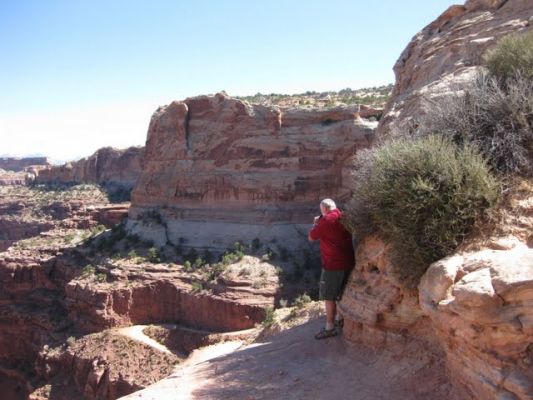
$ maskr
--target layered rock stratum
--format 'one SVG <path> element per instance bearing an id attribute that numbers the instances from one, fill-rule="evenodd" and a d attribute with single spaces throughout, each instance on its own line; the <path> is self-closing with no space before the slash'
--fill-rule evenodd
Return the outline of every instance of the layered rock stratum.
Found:
<path id="1" fill-rule="evenodd" d="M 237 241 L 249 242 L 255 238 L 263 243 L 274 241 L 294 250 L 307 248 L 307 234 L 310 218 L 317 213 L 319 201 L 325 197 L 333 197 L 341 203 L 349 197 L 349 159 L 360 149 L 371 145 L 377 122 L 370 122 L 357 117 L 355 106 L 323 110 L 281 109 L 277 107 L 251 104 L 220 94 L 213 96 L 202 96 L 174 102 L 157 110 L 152 117 L 147 136 L 144 166 L 133 192 L 128 224 L 128 230 L 162 245 L 168 242 L 176 244 L 185 239 L 187 246 L 221 251 Z M 146 216 L 158 213 L 161 224 L 147 223 Z"/>
<path id="2" fill-rule="evenodd" d="M 483 53 L 496 43 L 498 39 L 510 33 L 525 32 L 532 29 L 532 9 L 531 0 L 467 0 L 464 5 L 452 5 L 436 19 L 415 35 L 400 56 L 394 66 L 396 81 L 378 128 L 378 137 L 385 137 L 397 131 L 405 131 L 413 128 L 419 122 L 421 117 L 435 106 L 434 99 L 461 89 L 462 85 L 470 81 L 480 69 Z"/>
<path id="3" fill-rule="evenodd" d="M 126 149 L 118 149 L 110 147 L 100 148 L 91 156 L 57 166 L 50 166 L 47 168 L 36 171 L 35 183 L 90 183 L 103 185 L 112 190 L 121 188 L 127 190 L 131 190 L 135 184 L 142 168 L 144 148 L 137 146 L 133 146 Z"/>
<path id="4" fill-rule="evenodd" d="M 0 169 L 18 172 L 22 172 L 25 168 L 33 166 L 46 166 L 51 165 L 47 157 L 0 157 Z"/>

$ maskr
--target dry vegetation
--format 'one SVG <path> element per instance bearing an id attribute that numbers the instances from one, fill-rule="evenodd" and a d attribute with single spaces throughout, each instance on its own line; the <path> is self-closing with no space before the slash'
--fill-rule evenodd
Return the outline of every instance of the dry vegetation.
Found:
<path id="1" fill-rule="evenodd" d="M 264 94 L 258 93 L 252 96 L 236 97 L 251 103 L 266 105 L 274 105 L 291 108 L 327 108 L 358 104 L 362 104 L 377 107 L 384 107 L 392 91 L 393 84 L 383 86 L 367 88 L 357 89 L 356 90 L 348 88 L 338 91 L 330 91 L 322 92 L 308 91 L 304 93 L 296 94 L 276 94 L 278 93 Z"/>

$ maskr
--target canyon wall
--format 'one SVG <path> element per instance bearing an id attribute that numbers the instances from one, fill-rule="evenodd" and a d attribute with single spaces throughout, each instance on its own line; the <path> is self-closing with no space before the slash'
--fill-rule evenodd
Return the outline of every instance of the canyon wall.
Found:
<path id="1" fill-rule="evenodd" d="M 142 164 L 144 148 L 140 147 L 130 147 L 126 149 L 117 149 L 110 147 L 105 147 L 98 150 L 91 156 L 59 166 L 51 166 L 45 169 L 38 171 L 35 181 L 37 183 L 94 183 L 125 188 L 130 190 L 134 185 L 142 168 Z"/>
<path id="2" fill-rule="evenodd" d="M 498 233 L 480 243 L 465 243 L 454 255 L 430 265 L 418 288 L 409 289 L 395 278 L 390 245 L 377 236 L 370 236 L 361 241 L 356 252 L 356 267 L 347 285 L 340 307 L 345 317 L 344 335 L 347 339 L 379 347 L 403 346 L 407 342 L 418 342 L 419 351 L 432 354 L 437 358 L 444 357 L 458 397 L 466 399 L 533 399 L 533 235 L 533 199 L 530 187 L 511 199 L 509 215 L 501 222 Z M 527 0 L 471 0 L 462 5 L 452 6 L 413 38 L 395 65 L 396 83 L 376 133 L 377 141 L 382 140 L 400 130 L 407 131 L 417 125 L 420 116 L 429 111 L 434 99 L 451 93 L 473 78 L 479 70 L 483 52 L 504 35 L 532 29 L 533 3 Z"/>
<path id="3" fill-rule="evenodd" d="M 237 241 L 248 242 L 255 238 L 265 242 L 276 241 L 291 249 L 307 246 L 307 233 L 314 215 L 318 213 L 318 203 L 322 198 L 331 197 L 341 203 L 348 198 L 349 160 L 358 149 L 367 147 L 372 143 L 376 122 L 366 121 L 357 116 L 355 106 L 326 110 L 284 110 L 274 106 L 252 105 L 220 94 L 213 96 L 202 96 L 174 102 L 157 110 L 152 117 L 148 131 L 144 166 L 133 193 L 127 229 L 160 245 L 170 242 L 176 244 L 185 242 L 185 246 L 223 250 Z"/>
<path id="4" fill-rule="evenodd" d="M 19 172 L 23 171 L 26 167 L 35 166 L 39 166 L 50 165 L 48 158 L 44 157 L 25 157 L 21 158 L 15 157 L 0 157 L 0 169 L 12 171 Z"/>

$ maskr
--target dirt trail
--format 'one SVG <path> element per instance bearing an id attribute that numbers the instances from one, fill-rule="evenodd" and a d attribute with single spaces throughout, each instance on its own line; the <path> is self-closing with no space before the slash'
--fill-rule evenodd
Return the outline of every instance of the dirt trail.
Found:
<path id="1" fill-rule="evenodd" d="M 131 339 L 147 345 L 161 352 L 169 354 L 173 354 L 167 347 L 161 344 L 148 336 L 144 334 L 143 330 L 148 326 L 146 325 L 135 325 L 127 327 L 118 329 L 117 328 L 116 332 Z"/>
<path id="2" fill-rule="evenodd" d="M 453 398 L 446 376 L 443 361 L 421 349 L 417 344 L 408 342 L 391 350 L 374 350 L 363 346 L 346 343 L 340 336 L 322 341 L 315 340 L 312 335 L 322 327 L 323 320 L 319 319 L 280 333 L 270 338 L 268 342 L 239 347 L 239 342 L 229 342 L 199 350 L 195 359 L 179 367 L 173 375 L 143 390 L 122 398 L 124 400 L 238 399 L 256 400 L 265 399 L 338 399 L 367 400 L 416 399 L 448 400 Z"/>

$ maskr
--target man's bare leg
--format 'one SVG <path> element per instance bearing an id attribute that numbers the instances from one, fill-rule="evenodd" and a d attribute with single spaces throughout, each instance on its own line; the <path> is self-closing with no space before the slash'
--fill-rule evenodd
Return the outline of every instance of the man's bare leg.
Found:
<path id="1" fill-rule="evenodd" d="M 334 328 L 334 323 L 336 312 L 336 301 L 329 300 L 325 300 L 326 314 L 326 330 L 330 330 Z"/>

